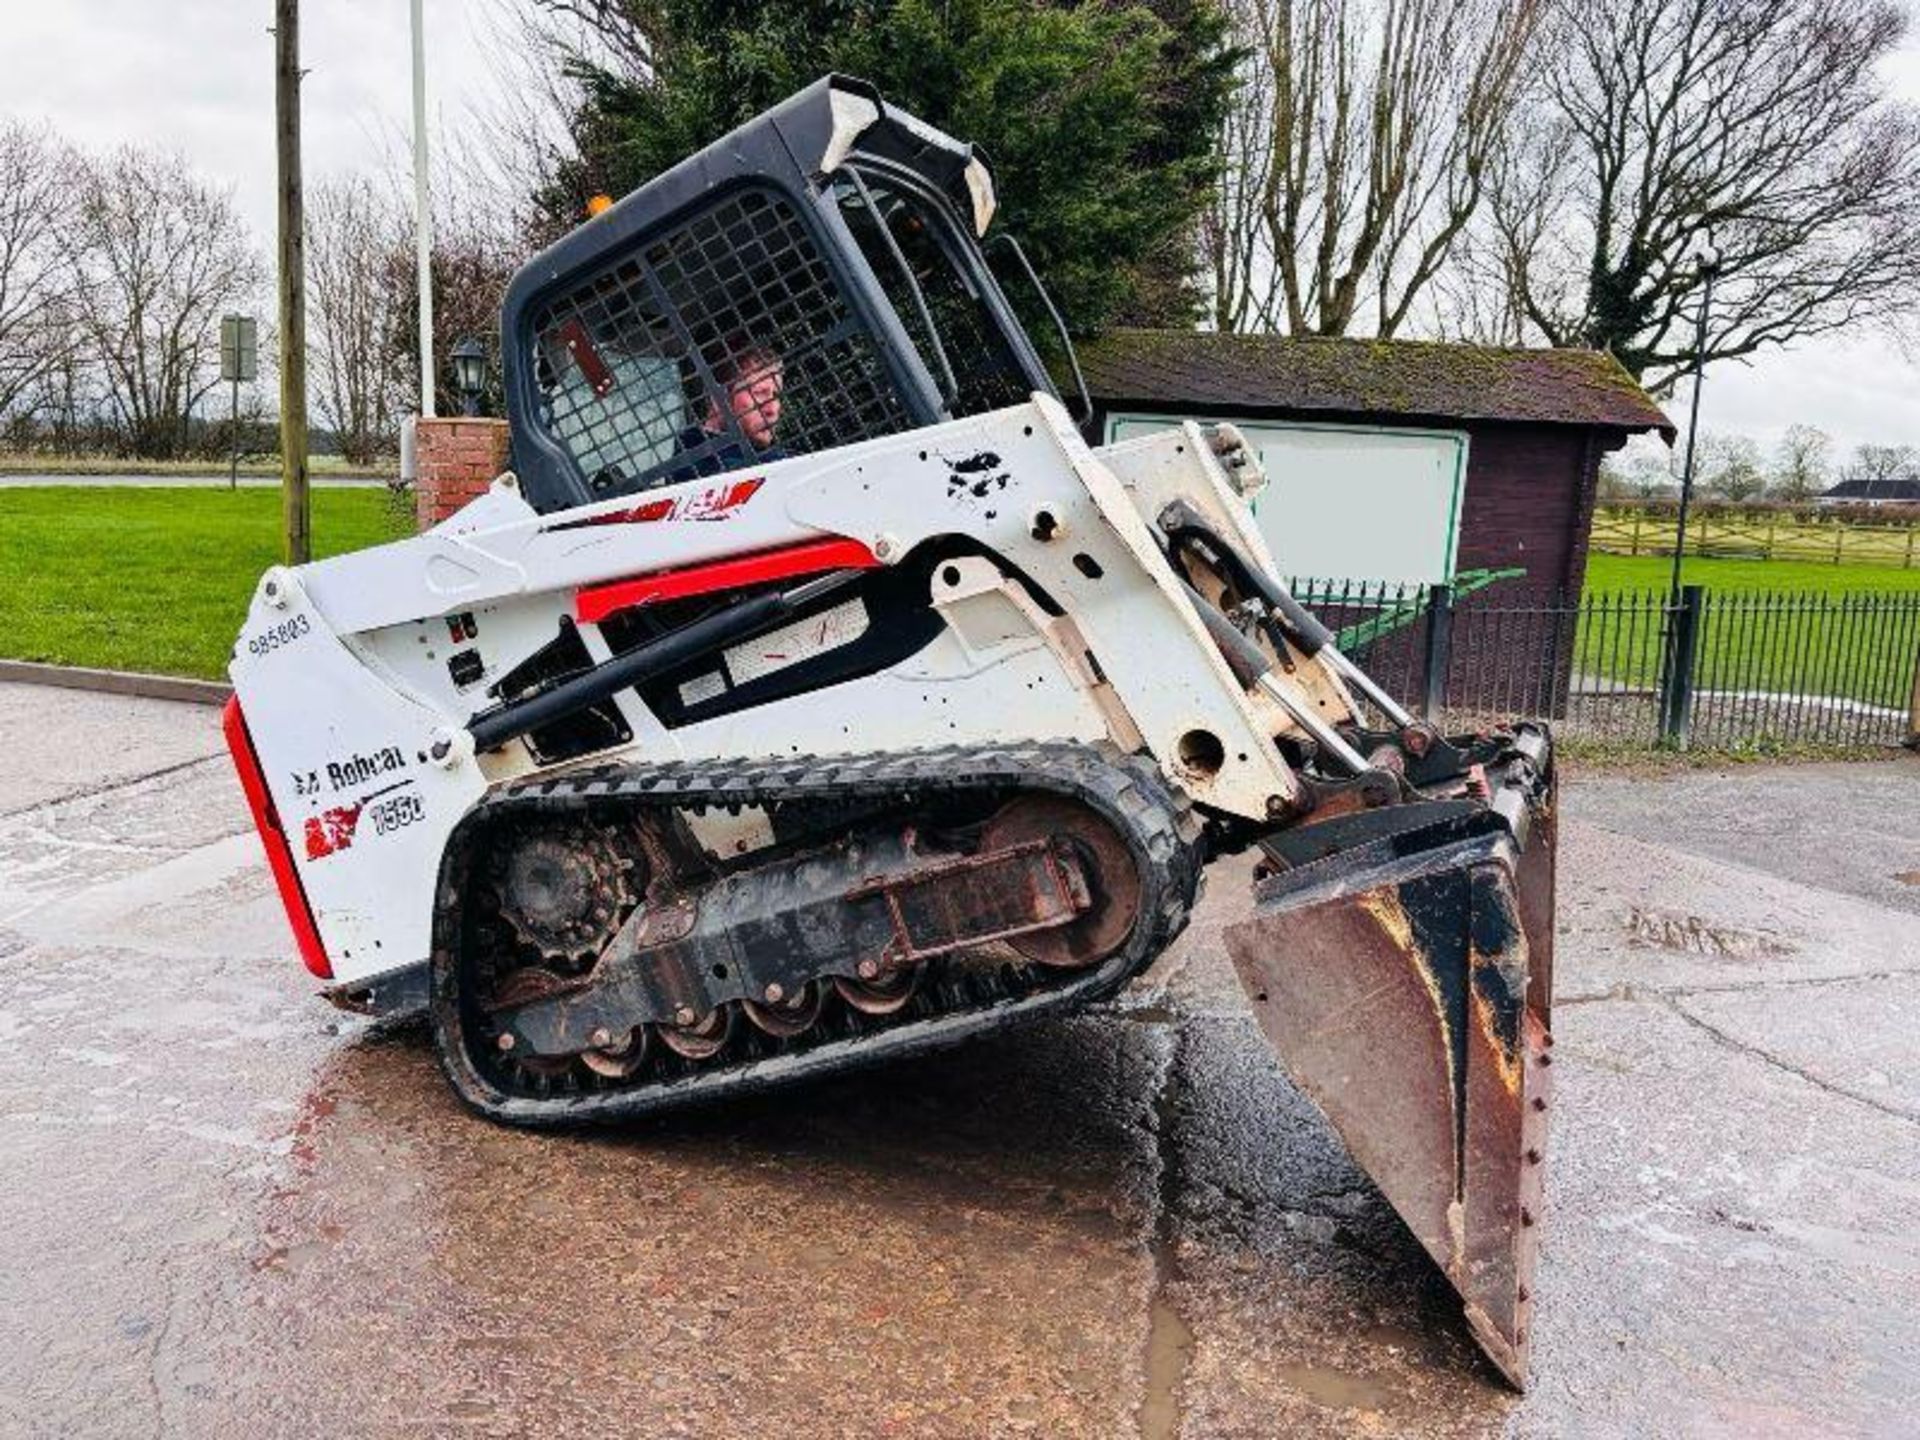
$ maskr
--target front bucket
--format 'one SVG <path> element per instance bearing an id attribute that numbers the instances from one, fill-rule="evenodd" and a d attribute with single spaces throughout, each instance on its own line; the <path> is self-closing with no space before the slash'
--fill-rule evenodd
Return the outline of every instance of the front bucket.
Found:
<path id="1" fill-rule="evenodd" d="M 1549 1088 L 1554 809 L 1550 783 L 1529 765 L 1518 765 L 1486 806 L 1408 807 L 1414 827 L 1297 864 L 1258 882 L 1254 916 L 1226 932 L 1227 947 L 1265 1033 L 1290 1075 L 1332 1121 L 1356 1162 L 1367 1172 L 1462 1295 L 1470 1328 L 1487 1354 L 1515 1387 L 1525 1387 L 1531 1286 L 1539 1233 Z"/>

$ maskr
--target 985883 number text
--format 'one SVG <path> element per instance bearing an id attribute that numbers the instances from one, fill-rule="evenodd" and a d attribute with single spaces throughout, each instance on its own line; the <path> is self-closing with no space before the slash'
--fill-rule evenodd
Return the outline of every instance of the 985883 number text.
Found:
<path id="1" fill-rule="evenodd" d="M 312 629 L 309 617 L 303 614 L 296 614 L 288 619 L 272 626 L 248 639 L 246 643 L 250 653 L 256 657 L 261 657 L 309 633 Z"/>

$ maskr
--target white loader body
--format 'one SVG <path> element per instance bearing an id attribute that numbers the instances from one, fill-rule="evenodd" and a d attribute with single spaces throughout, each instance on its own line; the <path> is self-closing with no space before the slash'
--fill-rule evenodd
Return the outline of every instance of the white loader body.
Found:
<path id="1" fill-rule="evenodd" d="M 1065 611 L 1050 616 L 999 563 L 977 554 L 939 567 L 930 599 L 947 626 L 936 641 L 884 671 L 690 725 L 666 728 L 633 689 L 614 697 L 633 737 L 625 745 L 564 763 L 878 752 L 931 745 L 1049 739 L 1101 741 L 1150 752 L 1197 804 L 1255 820 L 1293 798 L 1298 782 L 1273 745 L 1292 721 L 1230 672 L 1150 531 L 1160 506 L 1179 496 L 1264 564 L 1271 564 L 1232 476 L 1195 426 L 1095 452 L 1049 396 L 1024 406 L 543 516 L 521 501 L 511 475 L 439 527 L 412 539 L 264 576 L 229 672 L 333 987 L 347 990 L 428 959 L 440 856 L 451 830 L 488 789 L 541 768 L 523 741 L 477 756 L 465 732 L 495 682 L 572 621 L 595 662 L 611 654 L 594 614 L 647 601 L 708 566 L 763 563 L 773 575 L 798 548 L 851 541 L 862 564 L 896 564 L 930 539 L 961 534 L 1017 566 Z M 736 684 L 858 636 L 869 621 L 859 600 L 732 648 L 709 684 Z M 1334 672 L 1305 661 L 1296 673 L 1302 698 L 1338 722 L 1352 713 Z"/>

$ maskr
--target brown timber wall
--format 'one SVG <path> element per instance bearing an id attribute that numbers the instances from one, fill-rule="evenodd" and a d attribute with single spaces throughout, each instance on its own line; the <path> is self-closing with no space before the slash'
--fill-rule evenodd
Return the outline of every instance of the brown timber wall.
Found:
<path id="1" fill-rule="evenodd" d="M 1483 423 L 1466 426 L 1470 437 L 1466 491 L 1462 508 L 1457 570 L 1523 568 L 1527 574 L 1508 586 L 1577 594 L 1584 581 L 1588 533 L 1597 485 L 1597 471 L 1605 436 L 1586 427 Z"/>

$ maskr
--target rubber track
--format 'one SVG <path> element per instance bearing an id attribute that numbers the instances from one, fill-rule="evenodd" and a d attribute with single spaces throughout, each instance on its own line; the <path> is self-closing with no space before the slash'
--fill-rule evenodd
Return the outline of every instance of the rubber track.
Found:
<path id="1" fill-rule="evenodd" d="M 1109 997 L 1159 955 L 1186 925 L 1201 879 L 1200 827 L 1184 798 L 1169 789 L 1153 762 L 1106 747 L 1049 742 L 1010 746 L 942 748 L 863 756 L 587 768 L 511 784 L 488 796 L 458 826 L 449 841 L 440 876 L 430 979 L 432 1025 L 442 1067 L 462 1101 L 489 1119 L 522 1126 L 559 1126 L 630 1118 L 697 1101 L 740 1095 L 868 1062 L 926 1052 L 1010 1024 Z M 1126 838 L 1142 880 L 1142 918 L 1122 949 L 1098 967 L 1022 993 L 1003 991 L 941 1013 L 873 1018 L 851 1012 L 824 1039 L 821 1026 L 791 1041 L 771 1043 L 773 1053 L 730 1061 L 720 1057 L 674 1077 L 637 1079 L 632 1086 L 535 1097 L 504 1091 L 487 1077 L 466 1051 L 457 987 L 468 839 L 479 826 L 509 813 L 563 813 L 620 800 L 666 808 L 897 799 L 905 806 L 923 796 L 971 790 L 1019 790 L 1057 793 L 1089 805 Z"/>

